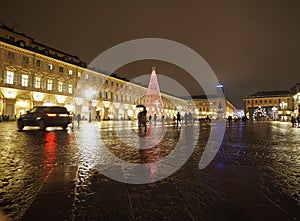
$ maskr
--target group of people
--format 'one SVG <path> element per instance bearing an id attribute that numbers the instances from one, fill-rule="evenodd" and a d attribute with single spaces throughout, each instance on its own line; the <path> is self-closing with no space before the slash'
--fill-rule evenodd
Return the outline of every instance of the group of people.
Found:
<path id="1" fill-rule="evenodd" d="M 291 120 L 292 126 L 293 127 L 298 127 L 296 126 L 300 127 L 300 115 L 299 115 L 296 117 L 292 116 Z M 298 126 L 297 124 L 298 122 Z"/>
<path id="2" fill-rule="evenodd" d="M 191 112 L 187 113 L 185 113 L 183 117 L 181 115 L 179 111 L 176 116 L 176 118 L 174 115 L 173 120 L 175 124 L 176 121 L 176 125 L 178 128 L 179 124 L 181 125 L 184 121 L 184 123 L 186 126 L 189 125 L 193 126 L 194 124 L 194 120 L 193 116 Z"/>
<path id="3" fill-rule="evenodd" d="M 182 120 L 183 120 L 179 112 L 178 112 L 175 118 L 175 115 L 173 118 L 174 123 L 176 123 L 177 127 L 182 124 Z M 155 114 L 154 113 L 153 120 L 155 124 L 157 120 L 157 115 Z M 149 121 L 151 124 L 152 120 L 152 115 L 150 115 L 149 117 Z M 188 118 L 186 114 L 185 119 L 185 124 L 187 124 L 187 118 Z M 164 122 L 164 117 L 163 115 L 161 119 L 162 123 Z"/>
<path id="4" fill-rule="evenodd" d="M 147 116 L 147 111 L 145 107 L 144 106 L 143 111 L 138 112 L 138 125 L 140 129 L 142 126 L 145 127 L 145 132 L 146 130 L 146 122 L 149 121 L 151 124 L 152 120 L 152 115 L 149 116 L 148 120 L 147 119 L 146 114 Z M 175 118 L 175 115 L 173 119 L 175 124 L 175 121 L 177 126 L 177 127 L 182 124 L 183 119 L 182 118 L 180 113 L 178 112 Z M 193 121 L 191 115 L 185 114 L 184 118 L 185 122 L 186 126 L 188 124 L 186 123 Z M 157 116 L 155 113 L 153 117 L 154 122 L 155 124 L 157 120 Z M 162 122 L 164 122 L 164 116 L 162 116 Z"/>
<path id="5" fill-rule="evenodd" d="M 0 122 L 4 121 L 2 122 L 8 122 L 9 120 L 9 115 L 3 115 L 1 116 L 0 117 Z"/>
<path id="6" fill-rule="evenodd" d="M 153 118 L 152 118 L 152 114 L 151 116 L 150 114 L 148 119 L 151 124 L 152 120 L 153 119 L 154 123 L 156 123 L 158 119 L 156 113 L 153 115 Z M 164 122 L 164 116 L 162 116 L 161 119 L 162 122 Z"/>

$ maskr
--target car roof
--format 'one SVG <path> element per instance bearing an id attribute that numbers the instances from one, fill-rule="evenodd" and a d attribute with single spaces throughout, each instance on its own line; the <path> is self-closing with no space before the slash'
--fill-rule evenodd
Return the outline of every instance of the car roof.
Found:
<path id="1" fill-rule="evenodd" d="M 53 112 L 52 111 L 61 113 L 65 113 L 68 112 L 66 108 L 61 106 L 34 106 L 33 109 L 35 108 L 39 111 L 49 111 Z"/>
<path id="2" fill-rule="evenodd" d="M 32 108 L 60 108 L 67 109 L 65 107 L 61 106 L 35 106 Z"/>

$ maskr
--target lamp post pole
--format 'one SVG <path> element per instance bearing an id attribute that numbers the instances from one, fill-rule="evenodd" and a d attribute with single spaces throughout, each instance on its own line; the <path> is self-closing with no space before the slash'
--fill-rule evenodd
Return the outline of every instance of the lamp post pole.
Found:
<path id="1" fill-rule="evenodd" d="M 88 122 L 91 122 L 91 116 L 92 112 L 91 114 L 92 110 L 92 102 L 93 101 L 89 100 L 89 107 L 88 105 L 89 111 L 89 117 Z"/>

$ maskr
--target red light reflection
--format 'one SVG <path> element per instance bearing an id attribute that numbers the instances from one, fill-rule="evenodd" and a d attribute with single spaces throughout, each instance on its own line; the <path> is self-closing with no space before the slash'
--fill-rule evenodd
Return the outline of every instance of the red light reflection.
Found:
<path id="1" fill-rule="evenodd" d="M 43 162 L 43 165 L 46 167 L 53 167 L 55 163 L 57 157 L 56 154 L 57 143 L 56 142 L 56 134 L 53 132 L 49 132 L 45 134 L 45 140 L 44 138 L 45 144 L 44 150 L 45 158 Z"/>

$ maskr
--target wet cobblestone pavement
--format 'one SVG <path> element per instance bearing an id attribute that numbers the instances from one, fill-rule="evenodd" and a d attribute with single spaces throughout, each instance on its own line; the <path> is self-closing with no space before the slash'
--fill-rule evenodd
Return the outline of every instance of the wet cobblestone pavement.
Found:
<path id="1" fill-rule="evenodd" d="M 227 180 L 245 183 L 265 196 L 285 211 L 296 220 L 300 220 L 300 128 L 291 128 L 290 124 L 278 122 L 263 122 L 243 124 L 233 123 L 227 126 L 225 136 L 219 151 L 211 164 L 203 170 L 198 170 L 198 165 L 209 135 L 210 128 L 215 125 L 202 124 L 193 128 L 183 126 L 180 130 L 172 125 L 162 127 L 160 124 L 152 125 L 146 133 L 146 137 L 152 137 L 150 141 L 153 148 L 142 150 L 137 149 L 138 138 L 145 136 L 145 132 L 138 129 L 135 122 L 112 122 L 90 123 L 84 122 L 79 129 L 75 126 L 73 130 L 64 131 L 59 129 L 55 130 L 44 131 L 34 128 L 27 129 L 22 132 L 17 132 L 15 122 L 1 123 L 0 140 L 1 144 L 0 155 L 0 208 L 14 220 L 21 220 L 39 192 L 52 169 L 69 166 L 74 166 L 78 168 L 76 185 L 74 193 L 73 213 L 69 220 L 226 220 L 252 220 L 230 191 L 230 185 L 224 185 Z M 102 150 L 104 145 L 116 156 L 126 161 L 138 163 L 154 162 L 170 154 L 180 135 L 190 130 L 199 132 L 199 139 L 195 150 L 190 158 L 180 169 L 170 176 L 162 180 L 148 184 L 125 184 L 109 179 L 94 168 L 97 164 L 109 162 L 113 166 L 112 159 L 105 158 Z M 243 197 L 242 189 L 234 190 Z M 149 168 L 155 173 L 157 168 Z"/>

